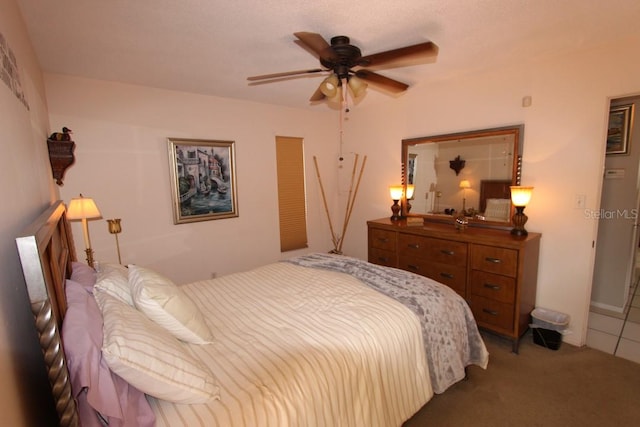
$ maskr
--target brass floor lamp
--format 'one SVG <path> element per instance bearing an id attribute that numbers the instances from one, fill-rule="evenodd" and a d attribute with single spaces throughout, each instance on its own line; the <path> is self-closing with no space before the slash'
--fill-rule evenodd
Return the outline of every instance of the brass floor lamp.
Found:
<path id="1" fill-rule="evenodd" d="M 119 219 L 109 219 L 107 220 L 109 233 L 113 234 L 115 236 L 116 242 L 117 251 L 118 259 L 119 264 L 122 264 L 121 259 L 121 257 L 119 245 L 118 234 L 122 232 L 121 223 L 121 219 L 117 218 Z"/>

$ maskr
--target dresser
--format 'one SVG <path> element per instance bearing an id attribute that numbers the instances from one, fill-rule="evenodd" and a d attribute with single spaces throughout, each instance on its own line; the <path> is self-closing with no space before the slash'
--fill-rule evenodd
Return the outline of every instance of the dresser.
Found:
<path id="1" fill-rule="evenodd" d="M 368 260 L 373 263 L 402 269 L 431 278 L 450 287 L 464 298 L 470 306 L 479 327 L 511 339 L 513 343 L 513 352 L 518 353 L 520 337 L 526 332 L 531 321 L 530 314 L 535 306 L 539 252 L 541 234 L 529 232 L 528 236 L 520 237 L 511 235 L 509 231 L 475 227 L 457 230 L 452 223 L 426 223 L 422 225 L 407 225 L 405 220 L 395 221 L 386 218 L 368 221 Z"/>

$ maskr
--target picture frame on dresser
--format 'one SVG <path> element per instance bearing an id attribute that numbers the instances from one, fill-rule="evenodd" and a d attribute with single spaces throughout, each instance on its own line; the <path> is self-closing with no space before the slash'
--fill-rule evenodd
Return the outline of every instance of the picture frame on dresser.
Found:
<path id="1" fill-rule="evenodd" d="M 188 139 L 180 138 L 168 138 L 168 144 L 174 224 L 238 217 L 237 188 L 236 190 L 234 141 Z"/>

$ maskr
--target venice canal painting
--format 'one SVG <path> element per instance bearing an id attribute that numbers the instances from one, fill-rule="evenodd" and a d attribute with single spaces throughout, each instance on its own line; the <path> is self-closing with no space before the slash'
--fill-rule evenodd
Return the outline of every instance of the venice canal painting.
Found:
<path id="1" fill-rule="evenodd" d="M 169 158 L 170 162 L 174 219 L 174 224 L 234 217 L 238 216 L 237 209 L 235 181 L 234 141 L 201 140 L 173 138 L 169 138 Z"/>

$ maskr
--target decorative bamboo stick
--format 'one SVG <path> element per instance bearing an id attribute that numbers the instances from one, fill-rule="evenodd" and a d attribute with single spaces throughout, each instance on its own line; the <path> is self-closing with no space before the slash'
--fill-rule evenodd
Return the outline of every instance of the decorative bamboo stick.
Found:
<path id="1" fill-rule="evenodd" d="M 328 208 L 325 194 L 319 170 L 316 155 L 313 158 L 317 176 L 319 183 L 322 197 L 325 210 L 329 224 L 331 234 L 331 238 L 334 245 L 334 249 L 337 250 L 338 242 L 336 238 L 331 219 Z"/>
<path id="2" fill-rule="evenodd" d="M 366 162 L 367 157 L 365 155 L 360 168 L 357 181 L 354 189 L 355 178 L 358 167 L 359 154 L 356 154 L 355 156 L 351 179 L 350 188 L 345 209 L 345 217 L 342 230 L 342 235 L 336 236 L 331 219 L 319 169 L 316 156 L 313 157 L 316 173 L 319 183 L 324 206 L 328 221 L 331 234 L 331 238 L 335 248 L 330 252 L 334 253 L 341 254 L 341 251 L 348 225 L 351 215 L 361 180 Z"/>
<path id="3" fill-rule="evenodd" d="M 337 251 L 339 253 L 341 253 L 342 247 L 350 218 L 353 208 L 361 180 L 365 165 L 366 164 L 367 156 L 365 155 L 362 162 L 356 185 L 355 190 L 351 198 L 351 189 L 350 191 L 346 209 L 345 214 L 345 220 L 343 226 L 342 234 L 339 240 Z M 351 187 L 353 187 L 353 180 L 355 175 L 356 167 L 358 160 L 358 155 L 357 153 L 354 162 L 354 167 L 352 177 Z"/>
<path id="4" fill-rule="evenodd" d="M 349 191 L 345 209 L 345 215 L 343 225 L 343 229 L 342 233 L 339 237 L 338 242 L 339 240 L 339 246 L 341 246 L 340 244 L 344 235 L 345 230 L 347 221 L 349 206 L 351 202 L 352 195 L 355 177 L 358 162 L 359 158 L 359 154 L 356 153 L 355 156 L 353 165 Z"/>

